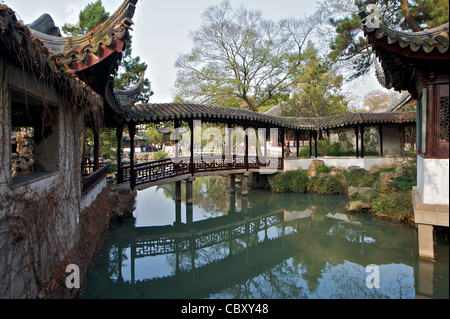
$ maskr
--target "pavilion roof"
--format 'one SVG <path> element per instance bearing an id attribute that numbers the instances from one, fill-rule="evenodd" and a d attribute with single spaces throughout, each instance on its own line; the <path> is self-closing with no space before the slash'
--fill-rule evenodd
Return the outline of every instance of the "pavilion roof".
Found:
<path id="1" fill-rule="evenodd" d="M 105 120 L 109 120 L 114 114 L 123 112 L 122 98 L 124 94 L 115 92 L 113 78 L 115 73 L 118 69 L 119 63 L 122 57 L 122 52 L 125 48 L 127 41 L 130 41 L 129 31 L 133 23 L 131 19 L 133 18 L 137 0 L 124 0 L 119 8 L 103 23 L 98 25 L 95 29 L 84 35 L 73 37 L 65 37 L 61 36 L 59 29 L 54 26 L 53 19 L 46 13 L 28 26 L 35 37 L 39 38 L 42 42 L 52 53 L 57 61 L 68 68 L 69 72 L 74 72 L 79 78 L 88 83 L 91 88 L 102 96 L 106 103 L 111 108 L 105 110 Z"/>
<path id="2" fill-rule="evenodd" d="M 133 87 L 125 90 L 114 89 L 114 92 L 119 102 L 123 109 L 123 110 L 128 109 L 135 104 L 138 100 L 141 94 L 143 85 L 144 83 L 144 73 L 142 73 L 140 79 L 137 84 Z"/>
<path id="3" fill-rule="evenodd" d="M 103 105 L 104 101 L 102 97 L 76 75 L 68 70 L 42 41 L 33 34 L 30 29 L 21 22 L 17 20 L 16 13 L 5 5 L 0 4 L 0 54 L 3 58 L 23 67 L 26 72 L 30 72 L 38 79 L 40 79 L 52 87 L 56 88 L 65 96 L 75 103 L 73 108 L 90 108 L 92 112 L 97 113 Z"/>
<path id="4" fill-rule="evenodd" d="M 419 94 L 416 85 L 416 77 L 429 77 L 431 72 L 447 70 L 449 58 L 449 22 L 438 27 L 419 32 L 406 32 L 391 29 L 381 23 L 376 15 L 369 12 L 360 0 L 358 6 L 360 10 L 359 15 L 363 25 L 364 32 L 382 65 L 377 65 L 377 74 L 380 84 L 389 89 L 393 88 L 397 91 L 401 91 L 405 90 L 409 91 L 413 98 L 417 98 Z"/>
<path id="5" fill-rule="evenodd" d="M 169 121 L 177 119 L 182 120 L 195 119 L 209 121 L 230 122 L 238 124 L 242 124 L 283 127 L 288 129 L 311 130 L 329 129 L 362 124 L 373 125 L 387 123 L 412 123 L 416 121 L 416 112 L 392 113 L 354 113 L 316 118 L 285 117 L 273 116 L 235 108 L 193 104 L 171 103 L 169 104 L 137 104 L 133 106 L 119 118 L 119 121 L 138 124 L 144 123 Z"/>
<path id="6" fill-rule="evenodd" d="M 105 59 L 114 52 L 121 52 L 123 48 L 123 42 L 129 39 L 129 35 L 128 31 L 133 23 L 131 20 L 134 14 L 137 0 L 124 0 L 120 7 L 103 23 L 88 33 L 84 35 L 73 37 L 62 37 L 54 28 L 48 27 L 49 22 L 48 15 L 43 15 L 36 21 L 30 24 L 31 32 L 43 42 L 62 63 L 77 72 L 84 70 L 92 66 Z M 53 32 L 46 31 L 50 30 Z"/>

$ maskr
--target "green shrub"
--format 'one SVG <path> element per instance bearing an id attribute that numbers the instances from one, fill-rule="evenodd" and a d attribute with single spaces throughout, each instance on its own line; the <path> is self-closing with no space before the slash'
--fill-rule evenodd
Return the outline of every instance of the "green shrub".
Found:
<path id="1" fill-rule="evenodd" d="M 347 187 L 353 186 L 354 187 L 371 187 L 375 185 L 375 184 L 379 179 L 379 173 L 372 173 L 364 169 L 354 169 L 347 174 L 346 179 L 347 177 L 347 181 L 346 183 Z"/>
<path id="2" fill-rule="evenodd" d="M 396 182 L 394 181 L 379 181 L 377 182 L 376 182 L 373 188 L 378 192 L 381 193 L 386 193 L 395 192 L 399 191 L 399 188 Z"/>
<path id="3" fill-rule="evenodd" d="M 157 152 L 154 155 L 154 160 L 159 160 L 164 159 L 168 157 L 168 154 L 165 152 L 161 150 Z"/>
<path id="4" fill-rule="evenodd" d="M 115 165 L 110 165 L 108 168 L 108 174 L 112 174 L 111 173 L 117 172 L 117 166 Z"/>
<path id="5" fill-rule="evenodd" d="M 413 213 L 412 201 L 410 192 L 400 191 L 395 192 L 388 192 L 384 193 L 378 192 L 374 192 L 370 202 L 372 210 L 375 215 L 386 217 L 400 221 L 404 220 L 405 221 L 411 220 Z"/>
<path id="6" fill-rule="evenodd" d="M 326 173 L 330 172 L 330 168 L 329 167 L 325 165 L 320 165 L 322 166 L 318 166 L 316 169 L 316 172 L 319 173 Z"/>
<path id="7" fill-rule="evenodd" d="M 292 192 L 297 193 L 302 193 L 306 192 L 307 188 L 307 184 L 308 180 L 307 173 L 304 171 L 298 170 L 300 171 L 290 171 L 278 174 L 272 176 L 269 180 L 270 189 L 275 192 L 280 193 Z"/>
<path id="8" fill-rule="evenodd" d="M 345 179 L 341 176 L 329 175 L 325 175 L 318 177 L 313 177 L 309 182 L 307 188 L 308 192 L 320 194 L 326 194 L 330 195 L 337 194 L 345 194 L 346 190 Z"/>
<path id="9" fill-rule="evenodd" d="M 299 193 L 305 193 L 307 190 L 307 184 L 309 180 L 306 172 L 298 170 L 299 171 L 293 171 L 291 175 L 292 175 L 291 179 L 292 183 L 290 188 L 292 192 Z"/>
<path id="10" fill-rule="evenodd" d="M 415 179 L 412 178 L 407 176 L 400 176 L 394 179 L 394 180 L 399 189 L 403 191 L 407 191 L 411 190 L 413 186 L 416 186 L 416 182 Z"/>

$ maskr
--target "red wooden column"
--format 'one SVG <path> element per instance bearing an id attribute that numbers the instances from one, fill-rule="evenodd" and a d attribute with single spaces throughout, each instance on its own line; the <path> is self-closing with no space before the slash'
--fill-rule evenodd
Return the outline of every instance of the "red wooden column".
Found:
<path id="1" fill-rule="evenodd" d="M 134 160 L 135 154 L 135 143 L 136 125 L 133 123 L 129 123 L 131 124 L 128 124 L 130 139 L 130 189 L 134 189 L 136 185 L 135 166 Z"/>

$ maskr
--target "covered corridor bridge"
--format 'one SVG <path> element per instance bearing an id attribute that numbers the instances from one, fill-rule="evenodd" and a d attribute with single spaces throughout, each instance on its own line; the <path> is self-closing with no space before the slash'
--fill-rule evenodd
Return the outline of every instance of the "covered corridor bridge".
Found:
<path id="1" fill-rule="evenodd" d="M 170 104 L 136 104 L 129 107 L 115 119 L 119 124 L 117 128 L 118 152 L 118 184 L 129 182 L 131 187 L 145 188 L 164 182 L 171 182 L 209 174 L 233 174 L 254 171 L 272 173 L 284 170 L 286 135 L 294 136 L 294 145 L 299 146 L 299 141 L 308 141 L 310 157 L 318 157 L 317 144 L 318 132 L 346 128 L 354 129 L 356 137 L 356 156 L 364 157 L 364 130 L 368 127 L 379 127 L 380 155 L 383 155 L 383 125 L 414 125 L 416 118 L 416 112 L 392 113 L 355 113 L 317 118 L 304 118 L 272 116 L 235 108 L 190 104 L 172 103 Z M 172 132 L 175 143 L 175 156 L 169 159 L 138 164 L 134 160 L 135 156 L 134 143 L 137 125 L 152 123 L 159 123 L 173 121 L 174 130 Z M 130 165 L 123 166 L 120 159 L 122 151 L 121 145 L 123 128 L 127 125 L 131 138 Z M 202 139 L 206 141 L 210 139 L 216 141 L 214 152 L 203 148 Z M 182 143 L 177 130 L 184 126 L 189 127 L 189 137 L 184 136 Z M 214 130 L 202 129 L 202 123 L 214 123 Z M 180 144 L 184 146 L 182 157 L 179 151 Z M 301 148 L 297 147 L 297 158 Z"/>

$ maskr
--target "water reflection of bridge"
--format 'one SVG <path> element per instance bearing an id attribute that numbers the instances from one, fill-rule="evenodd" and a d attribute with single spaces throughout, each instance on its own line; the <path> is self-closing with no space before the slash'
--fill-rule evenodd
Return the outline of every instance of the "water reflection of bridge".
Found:
<path id="1" fill-rule="evenodd" d="M 284 211 L 275 207 L 261 214 L 259 206 L 248 207 L 248 200 L 244 198 L 240 212 L 231 211 L 223 216 L 194 222 L 192 216 L 192 205 L 186 205 L 186 223 L 181 223 L 181 202 L 176 202 L 174 225 L 135 228 L 131 223 L 129 231 L 121 232 L 121 245 L 117 247 L 119 259 L 115 260 L 108 260 L 110 269 L 115 269 L 119 272 L 103 281 L 109 285 L 124 292 L 126 296 L 141 297 L 140 293 L 145 293 L 145 298 L 188 298 L 194 295 L 200 299 L 216 292 L 211 290 L 214 282 L 214 290 L 229 288 L 265 273 L 282 262 L 302 252 L 302 263 L 323 266 L 330 260 L 341 264 L 344 260 L 344 256 L 354 262 L 365 266 L 372 255 L 378 264 L 384 260 L 388 263 L 396 262 L 410 264 L 409 256 L 400 256 L 394 251 L 372 244 L 376 241 L 370 231 L 361 222 L 349 220 L 347 214 L 341 214 L 339 210 L 326 214 L 317 213 L 317 208 L 312 206 L 301 211 Z M 136 275 L 138 261 L 154 258 L 166 255 L 166 267 L 164 275 Z M 318 241 L 312 243 L 308 238 L 308 233 L 313 233 Z M 125 260 L 129 258 L 128 267 L 123 268 Z M 128 269 L 130 274 L 122 274 L 122 269 Z"/>

